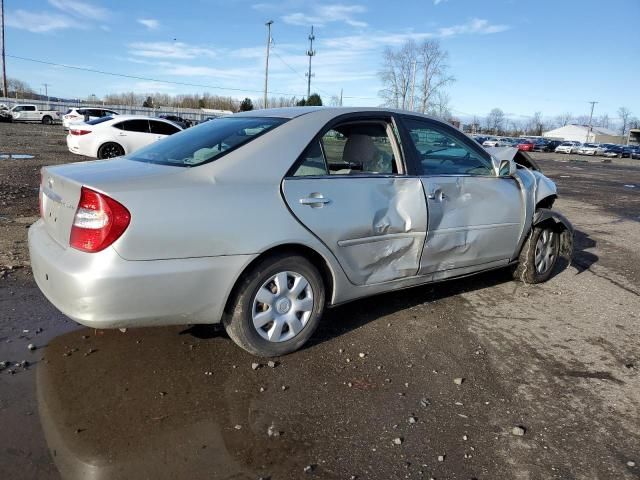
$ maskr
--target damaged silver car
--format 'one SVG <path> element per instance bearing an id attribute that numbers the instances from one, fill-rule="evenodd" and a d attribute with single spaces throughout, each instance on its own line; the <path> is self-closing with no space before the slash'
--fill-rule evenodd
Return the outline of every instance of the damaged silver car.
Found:
<path id="1" fill-rule="evenodd" d="M 570 223 L 552 208 L 557 189 L 526 154 L 507 147 L 489 152 L 454 127 L 429 117 L 408 112 L 362 108 L 291 108 L 247 112 L 213 120 L 160 141 L 123 158 L 43 167 L 40 194 L 41 218 L 29 230 L 29 247 L 35 280 L 48 299 L 67 316 L 89 327 L 106 328 L 222 322 L 230 337 L 241 347 L 259 356 L 282 355 L 300 348 L 311 336 L 321 320 L 325 308 L 378 293 L 449 279 L 497 268 L 511 267 L 516 277 L 531 284 L 548 280 L 559 257 L 571 255 L 573 232 Z"/>

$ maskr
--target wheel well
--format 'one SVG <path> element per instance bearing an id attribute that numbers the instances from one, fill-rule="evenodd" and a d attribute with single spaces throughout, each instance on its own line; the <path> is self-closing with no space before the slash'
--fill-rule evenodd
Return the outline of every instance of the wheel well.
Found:
<path id="1" fill-rule="evenodd" d="M 544 208 L 551 209 L 554 203 L 557 198 L 557 195 L 551 195 L 544 198 L 537 203 L 536 207 L 536 211 L 541 208 Z"/>
<path id="2" fill-rule="evenodd" d="M 305 257 L 317 268 L 321 275 L 326 289 L 325 298 L 330 300 L 333 296 L 333 278 L 332 273 L 325 259 L 317 252 L 311 248 L 300 244 L 284 244 L 272 248 L 263 252 L 249 263 L 238 277 L 227 299 L 224 311 L 225 313 L 230 312 L 233 307 L 232 303 L 237 293 L 238 286 L 244 278 L 247 273 L 251 271 L 256 264 L 268 256 L 275 254 L 280 254 L 284 253 L 297 254 Z"/>

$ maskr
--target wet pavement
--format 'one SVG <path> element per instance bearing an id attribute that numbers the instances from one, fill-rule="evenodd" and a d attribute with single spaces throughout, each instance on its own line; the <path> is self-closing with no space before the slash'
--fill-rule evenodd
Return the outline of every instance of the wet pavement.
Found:
<path id="1" fill-rule="evenodd" d="M 9 362 L 0 372 L 0 479 L 154 478 L 225 479 L 404 479 L 640 479 L 640 335 L 637 327 L 640 316 L 640 191 L 624 185 L 640 185 L 640 168 L 621 164 L 563 162 L 566 158 L 540 155 L 543 170 L 559 184 L 561 199 L 556 205 L 576 226 L 576 251 L 573 262 L 544 285 L 526 286 L 512 281 L 504 270 L 379 296 L 331 309 L 307 348 L 277 360 L 273 366 L 238 349 L 219 329 L 190 326 L 120 331 L 86 329 L 66 319 L 43 298 L 31 278 L 25 244 L 26 228 L 37 216 L 37 168 L 44 162 L 34 146 L 26 150 L 21 142 L 38 128 L 43 129 L 49 164 L 77 159 L 66 152 L 54 127 L 10 125 L 15 142 L 11 151 L 32 151 L 36 159 L 0 163 L 0 360 Z"/>

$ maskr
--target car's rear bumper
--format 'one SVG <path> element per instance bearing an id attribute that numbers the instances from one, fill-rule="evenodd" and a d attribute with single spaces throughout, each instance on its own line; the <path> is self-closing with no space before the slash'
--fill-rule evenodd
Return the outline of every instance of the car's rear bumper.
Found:
<path id="1" fill-rule="evenodd" d="M 220 321 L 228 295 L 242 270 L 255 257 L 251 255 L 239 255 L 197 258 L 142 261 L 128 261 L 121 258 L 114 249 L 110 247 L 98 253 L 86 253 L 70 248 L 63 248 L 49 236 L 42 221 L 38 221 L 30 227 L 28 236 L 31 266 L 37 285 L 50 302 L 67 316 L 84 325 L 96 328 L 113 328 L 198 323 L 216 323 Z"/>

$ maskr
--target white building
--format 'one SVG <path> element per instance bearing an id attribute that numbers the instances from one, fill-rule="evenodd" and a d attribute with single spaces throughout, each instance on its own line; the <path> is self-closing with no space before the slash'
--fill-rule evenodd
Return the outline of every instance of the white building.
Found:
<path id="1" fill-rule="evenodd" d="M 559 128 L 544 132 L 542 137 L 562 140 L 595 143 L 610 143 L 621 144 L 625 141 L 624 137 L 611 130 L 606 128 L 593 126 L 590 131 L 588 126 L 582 125 L 567 125 Z"/>

